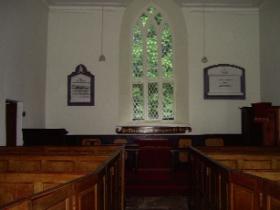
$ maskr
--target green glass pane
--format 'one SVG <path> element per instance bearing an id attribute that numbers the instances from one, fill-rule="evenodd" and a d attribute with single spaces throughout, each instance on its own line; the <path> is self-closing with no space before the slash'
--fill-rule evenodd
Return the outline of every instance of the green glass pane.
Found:
<path id="1" fill-rule="evenodd" d="M 143 84 L 134 84 L 132 85 L 132 89 L 133 107 L 133 120 L 143 120 L 144 118 L 144 89 Z"/>
<path id="2" fill-rule="evenodd" d="M 147 52 L 147 77 L 150 78 L 156 78 L 158 75 L 157 66 L 158 68 L 158 54 L 157 45 L 158 41 L 157 40 L 157 36 L 155 28 L 152 24 L 148 29 L 147 32 L 146 44 Z"/>
<path id="3" fill-rule="evenodd" d="M 156 9 L 154 7 L 150 7 L 147 9 L 148 13 L 153 14 L 154 13 Z"/>
<path id="4" fill-rule="evenodd" d="M 147 23 L 149 18 L 147 14 L 146 16 L 146 13 L 143 13 L 140 17 L 140 22 L 142 23 L 143 27 L 145 27 Z"/>
<path id="5" fill-rule="evenodd" d="M 163 117 L 164 120 L 173 120 L 174 118 L 174 88 L 172 84 L 168 83 L 163 83 Z"/>
<path id="6" fill-rule="evenodd" d="M 172 78 L 173 76 L 173 57 L 172 40 L 172 36 L 170 28 L 168 24 L 165 24 L 161 34 L 161 54 L 162 52 L 161 59 L 161 64 L 164 78 Z"/>
<path id="7" fill-rule="evenodd" d="M 133 29 L 133 34 L 132 53 L 132 64 L 133 78 L 141 78 L 143 75 L 143 36 L 139 26 L 140 25 L 136 25 Z"/>
<path id="8" fill-rule="evenodd" d="M 159 117 L 159 111 L 158 113 L 159 105 L 159 96 L 158 83 L 149 83 L 148 86 L 148 118 L 151 119 L 158 119 Z"/>
<path id="9" fill-rule="evenodd" d="M 163 19 L 162 15 L 159 13 L 154 17 L 154 18 L 157 24 L 160 25 Z"/>

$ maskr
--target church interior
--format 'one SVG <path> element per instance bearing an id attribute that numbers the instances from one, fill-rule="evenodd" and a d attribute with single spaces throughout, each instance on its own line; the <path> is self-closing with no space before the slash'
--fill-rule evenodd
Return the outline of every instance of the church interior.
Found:
<path id="1" fill-rule="evenodd" d="M 0 0 L 0 209 L 11 210 L 216 210 L 280 210 L 280 93 L 277 85 L 280 80 L 280 0 L 20 0 Z"/>

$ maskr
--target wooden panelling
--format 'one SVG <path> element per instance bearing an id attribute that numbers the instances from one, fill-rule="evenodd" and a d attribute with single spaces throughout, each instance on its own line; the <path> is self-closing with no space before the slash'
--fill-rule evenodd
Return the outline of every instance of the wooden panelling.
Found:
<path id="1" fill-rule="evenodd" d="M 94 155 L 79 155 L 70 153 L 70 156 L 64 155 L 34 155 L 21 154 L 15 155 L 0 155 L 0 160 L 4 163 L 5 167 L 2 168 L 2 172 L 82 172 L 90 172 L 97 168 L 101 164 L 102 164 L 107 160 L 108 156 L 103 156 L 105 155 L 95 157 Z"/>
<path id="2" fill-rule="evenodd" d="M 82 176 L 82 174 L 78 175 L 72 174 L 50 174 L 28 173 L 0 173 L 0 206 L 15 200 L 32 195 L 36 193 L 41 192 L 62 183 L 78 178 Z"/>
<path id="3" fill-rule="evenodd" d="M 3 171 L 7 171 L 8 161 L 4 160 L 0 160 L 0 172 Z"/>
<path id="4" fill-rule="evenodd" d="M 14 171 L 17 172 L 33 172 L 40 171 L 41 169 L 41 162 L 38 160 L 21 160 L 23 159 L 12 160 L 12 157 L 8 162 L 8 170 L 12 172 Z"/>
<path id="5" fill-rule="evenodd" d="M 88 161 L 80 161 L 78 165 L 76 165 L 76 168 L 78 171 L 85 172 L 91 171 L 96 169 L 100 164 L 98 162 Z"/>
<path id="6" fill-rule="evenodd" d="M 1 151 L 0 158 L 4 163 L 3 171 L 0 175 L 0 195 L 2 207 L 0 209 L 9 210 L 42 210 L 40 209 L 52 210 L 124 210 L 124 162 L 123 147 L 108 147 L 107 149 L 102 148 L 100 152 L 92 148 L 89 149 L 81 148 L 80 154 L 77 148 L 68 150 L 65 148 L 42 148 L 39 155 L 38 150 L 32 150 L 30 155 L 26 150 L 17 148 L 17 153 L 11 150 L 6 150 L 7 155 L 4 155 L 5 152 Z M 14 203 L 3 205 L 3 203 L 13 201 L 20 196 L 26 199 Z M 22 166 L 27 162 L 28 167 L 19 167 L 21 165 L 13 163 L 21 161 Z M 11 173 L 11 168 L 14 171 L 18 170 L 18 172 Z"/>
<path id="7" fill-rule="evenodd" d="M 251 170 L 260 169 L 264 170 L 267 169 L 272 169 L 272 160 L 243 160 L 243 162 L 242 167 L 238 168 L 242 170 L 251 169 Z"/>
<path id="8" fill-rule="evenodd" d="M 72 209 L 72 206 L 68 204 L 74 192 L 73 191 L 73 187 L 70 185 L 66 185 L 62 187 L 55 190 L 46 191 L 46 193 L 40 194 L 32 200 L 32 209 L 36 210 L 47 209 L 57 209 L 58 206 L 62 207 L 61 209 L 69 210 Z"/>
<path id="9" fill-rule="evenodd" d="M 278 199 L 273 198 L 273 197 L 270 196 L 266 199 L 268 199 L 267 210 L 279 210 L 280 208 L 280 200 Z"/>
<path id="10" fill-rule="evenodd" d="M 280 186 L 277 182 L 279 179 L 280 172 L 276 165 L 280 157 L 276 150 L 272 148 L 270 154 L 268 149 L 249 148 L 247 152 L 243 149 L 239 149 L 239 153 L 236 148 L 232 148 L 232 152 L 230 148 L 220 149 L 202 149 L 205 153 L 193 148 L 189 148 L 190 161 L 192 173 L 191 179 L 193 184 L 190 204 L 192 210 L 272 210 L 280 210 Z M 233 165 L 233 169 L 229 167 Z"/>
<path id="11" fill-rule="evenodd" d="M 237 166 L 241 164 L 237 162 L 239 161 L 233 160 L 219 160 L 220 163 L 225 166 L 229 168 L 236 169 L 239 167 Z"/>
<path id="12" fill-rule="evenodd" d="M 221 151 L 220 149 L 221 153 L 220 154 L 212 150 L 205 149 L 201 150 L 209 157 L 217 161 L 227 167 L 232 169 L 247 170 L 280 170 L 280 151 L 279 149 L 277 153 L 274 149 L 272 153 L 268 153 L 265 151 L 252 151 L 252 147 L 249 151 L 235 151 L 235 149 L 231 152 L 226 149 L 226 151 Z"/>
<path id="13" fill-rule="evenodd" d="M 21 201 L 14 203 L 7 207 L 4 207 L 3 210 L 30 210 L 32 208 L 31 205 L 31 201 L 27 200 L 21 200 Z"/>
<path id="14" fill-rule="evenodd" d="M 75 164 L 75 162 L 73 161 L 68 160 L 64 161 L 54 160 L 47 160 L 49 161 L 44 161 L 42 164 L 42 170 L 48 172 L 74 172 Z"/>
<path id="15" fill-rule="evenodd" d="M 255 195 L 254 191 L 245 187 L 239 185 L 233 184 L 230 185 L 231 191 L 231 210 L 242 210 L 240 209 L 249 210 L 256 210 L 257 208 L 257 206 L 255 204 Z"/>
<path id="16" fill-rule="evenodd" d="M 280 171 L 275 171 L 277 172 L 273 171 L 245 171 L 245 173 L 251 174 L 256 176 L 264 178 L 275 181 L 280 182 Z"/>

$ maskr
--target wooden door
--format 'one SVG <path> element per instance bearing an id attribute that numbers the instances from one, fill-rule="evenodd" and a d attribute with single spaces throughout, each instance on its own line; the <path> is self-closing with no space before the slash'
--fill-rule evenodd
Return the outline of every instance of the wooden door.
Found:
<path id="1" fill-rule="evenodd" d="M 17 102 L 9 100 L 6 100 L 6 145 L 9 146 L 16 146 L 17 132 Z"/>

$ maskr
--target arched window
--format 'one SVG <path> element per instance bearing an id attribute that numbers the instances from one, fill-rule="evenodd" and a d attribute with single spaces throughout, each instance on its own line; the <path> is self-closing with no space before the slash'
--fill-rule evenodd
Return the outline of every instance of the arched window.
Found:
<path id="1" fill-rule="evenodd" d="M 132 116 L 132 120 L 174 120 L 175 116 L 175 99 L 174 95 L 175 85 L 174 76 L 173 53 L 172 32 L 168 22 L 166 20 L 162 13 L 153 6 L 149 6 L 140 16 L 132 28 L 131 53 L 131 96 L 133 109 Z"/>
<path id="2" fill-rule="evenodd" d="M 171 0 L 148 0 L 142 1 L 134 0 L 127 7 L 123 16 L 120 37 L 119 96 L 119 120 L 121 125 L 141 124 L 146 125 L 177 124 L 184 124 L 188 123 L 188 84 L 186 26 L 183 13 L 181 9 L 175 1 Z"/>

